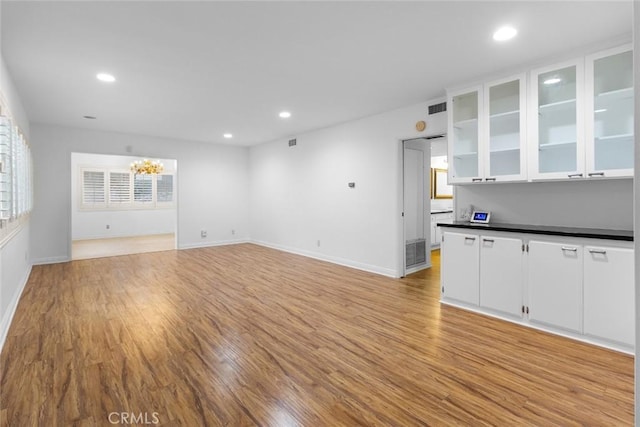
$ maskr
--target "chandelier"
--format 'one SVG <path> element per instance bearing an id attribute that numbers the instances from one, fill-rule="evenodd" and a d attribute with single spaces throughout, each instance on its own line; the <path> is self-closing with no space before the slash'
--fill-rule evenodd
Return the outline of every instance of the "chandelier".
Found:
<path id="1" fill-rule="evenodd" d="M 163 164 L 158 161 L 153 161 L 146 159 L 132 162 L 130 166 L 131 171 L 135 174 L 158 174 L 163 172 L 164 168 Z"/>

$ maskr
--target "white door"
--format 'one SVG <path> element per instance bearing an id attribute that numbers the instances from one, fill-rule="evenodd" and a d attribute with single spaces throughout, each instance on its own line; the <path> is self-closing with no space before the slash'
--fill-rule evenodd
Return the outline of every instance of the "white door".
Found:
<path id="1" fill-rule="evenodd" d="M 484 112 L 486 122 L 484 138 L 486 142 L 484 146 L 484 167 L 485 181 L 517 181 L 526 180 L 526 164 L 527 154 L 525 149 L 526 135 L 526 83 L 525 74 L 485 84 L 484 100 L 485 104 Z"/>
<path id="2" fill-rule="evenodd" d="M 635 330 L 634 251 L 630 249 L 587 246 L 585 250 L 584 271 L 584 333 L 633 346 Z"/>
<path id="3" fill-rule="evenodd" d="M 430 144 L 425 138 L 403 141 L 403 212 L 404 234 L 403 238 L 404 258 L 404 275 L 431 266 L 431 221 L 430 210 L 431 206 L 430 191 Z"/>
<path id="4" fill-rule="evenodd" d="M 522 249 L 523 242 L 519 239 L 482 236 L 480 240 L 480 306 L 505 313 L 522 318 L 523 292 L 523 259 L 524 253 Z"/>
<path id="5" fill-rule="evenodd" d="M 449 117 L 449 134 L 450 142 L 448 148 L 449 167 L 448 172 L 448 183 L 481 182 L 484 175 L 482 168 L 482 124 L 480 118 L 482 114 L 482 87 L 478 86 L 470 89 L 448 92 L 448 105 L 451 111 Z"/>
<path id="6" fill-rule="evenodd" d="M 582 332 L 582 296 L 583 248 L 578 245 L 532 241 L 529 243 L 528 282 L 529 296 L 528 300 L 529 314 L 530 321 L 558 327 L 577 332 Z"/>
<path id="7" fill-rule="evenodd" d="M 584 87 L 584 61 L 580 59 L 531 71 L 531 81 L 529 117 L 529 177 L 533 179 L 567 179 L 584 177 L 584 107 L 583 103 Z"/>
<path id="8" fill-rule="evenodd" d="M 587 176 L 591 178 L 622 176 L 633 177 L 634 141 L 634 119 L 633 56 L 631 46 L 628 45 L 586 57 L 586 160 Z"/>
<path id="9" fill-rule="evenodd" d="M 445 232 L 442 244 L 441 269 L 442 297 L 445 299 L 451 299 L 475 305 L 479 304 L 479 236 L 455 233 Z"/>

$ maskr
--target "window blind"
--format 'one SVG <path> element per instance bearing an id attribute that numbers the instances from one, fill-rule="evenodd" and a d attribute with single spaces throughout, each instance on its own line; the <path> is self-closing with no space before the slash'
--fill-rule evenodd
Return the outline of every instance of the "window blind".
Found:
<path id="1" fill-rule="evenodd" d="M 131 172 L 109 172 L 109 203 L 120 204 L 126 204 L 131 203 Z"/>
<path id="2" fill-rule="evenodd" d="M 104 171 L 98 171 L 84 170 L 83 175 L 82 196 L 83 204 L 88 205 L 105 204 L 106 200 L 105 193 L 105 175 Z"/>

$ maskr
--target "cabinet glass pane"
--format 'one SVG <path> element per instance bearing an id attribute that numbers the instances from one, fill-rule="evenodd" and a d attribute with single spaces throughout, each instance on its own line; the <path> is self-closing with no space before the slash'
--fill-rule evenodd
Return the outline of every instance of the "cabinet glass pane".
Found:
<path id="1" fill-rule="evenodd" d="M 489 140 L 490 176 L 511 175 L 516 175 L 520 173 L 520 87 L 519 79 L 506 83 L 490 87 L 489 92 Z"/>
<path id="2" fill-rule="evenodd" d="M 570 172 L 577 170 L 577 130 L 576 123 L 577 119 L 576 92 L 576 66 L 566 68 L 543 73 L 538 76 L 538 129 L 539 173 Z"/>
<path id="3" fill-rule="evenodd" d="M 456 177 L 476 177 L 479 175 L 478 170 L 478 92 L 469 93 L 453 97 L 453 127 L 454 131 L 453 150 L 453 166 Z"/>
<path id="4" fill-rule="evenodd" d="M 592 112 L 594 121 L 594 139 L 595 170 L 629 169 L 633 168 L 634 145 L 633 136 L 633 71 L 632 52 L 629 51 L 594 61 L 594 111 Z"/>

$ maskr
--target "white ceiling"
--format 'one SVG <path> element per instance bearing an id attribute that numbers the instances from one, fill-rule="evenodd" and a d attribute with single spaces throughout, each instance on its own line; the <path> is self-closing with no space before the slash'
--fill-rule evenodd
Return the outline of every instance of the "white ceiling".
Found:
<path id="1" fill-rule="evenodd" d="M 285 2 L 187 2 L 183 1 L 99 2 L 30 2 L 2 0 L 2 52 L 32 122 L 201 141 L 251 145 L 331 125 L 443 96 L 445 88 L 606 40 L 630 36 L 632 27 L 632 1 L 543 1 Z M 520 30 L 516 39 L 499 45 L 491 39 L 493 30 L 507 22 Z M 99 83 L 94 76 L 101 71 L 113 73 L 118 81 L 112 84 Z M 278 112 L 287 109 L 294 115 L 288 120 L 278 119 Z M 222 139 L 225 131 L 235 134 L 232 140 Z M 97 120 L 82 119 L 84 115 L 97 116 Z"/>

